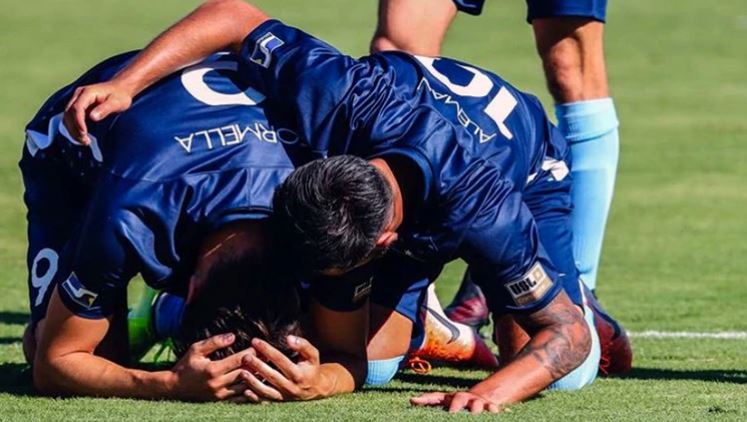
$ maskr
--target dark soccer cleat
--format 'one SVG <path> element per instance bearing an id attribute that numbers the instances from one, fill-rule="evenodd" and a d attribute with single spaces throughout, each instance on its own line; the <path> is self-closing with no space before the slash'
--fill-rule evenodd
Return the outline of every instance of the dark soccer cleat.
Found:
<path id="1" fill-rule="evenodd" d="M 489 323 L 489 312 L 485 297 L 479 287 L 472 281 L 468 271 L 466 271 L 459 289 L 450 305 L 444 310 L 446 316 L 453 321 L 470 326 L 478 331 L 484 326 Z"/>
<path id="2" fill-rule="evenodd" d="M 584 295 L 587 306 L 592 310 L 594 317 L 594 324 L 599 337 L 600 342 L 601 354 L 599 366 L 599 375 L 604 376 L 623 374 L 629 371 L 632 367 L 633 353 L 629 339 L 625 330 L 620 324 L 605 312 L 593 293 L 584 285 Z"/>

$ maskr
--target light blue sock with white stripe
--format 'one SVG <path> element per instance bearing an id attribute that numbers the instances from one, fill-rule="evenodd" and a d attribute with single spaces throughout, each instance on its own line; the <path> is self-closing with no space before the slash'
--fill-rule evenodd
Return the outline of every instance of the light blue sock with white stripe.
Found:
<path id="1" fill-rule="evenodd" d="M 590 289 L 595 290 L 597 273 L 604 235 L 605 227 L 613 195 L 619 152 L 618 120 L 612 98 L 604 98 L 556 105 L 555 110 L 558 121 L 559 128 L 571 145 L 573 182 L 572 187 L 572 201 L 574 209 L 572 214 L 573 236 L 573 251 L 582 279 Z"/>

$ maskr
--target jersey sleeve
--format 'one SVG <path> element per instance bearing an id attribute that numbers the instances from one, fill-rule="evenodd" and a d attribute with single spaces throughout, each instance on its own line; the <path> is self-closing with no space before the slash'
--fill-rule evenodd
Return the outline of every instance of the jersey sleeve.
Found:
<path id="1" fill-rule="evenodd" d="M 128 220 L 119 212 L 108 207 L 90 210 L 80 230 L 79 236 L 71 255 L 71 274 L 61 285 L 59 290 L 61 298 L 69 310 L 76 315 L 90 319 L 99 319 L 109 317 L 115 310 L 115 304 L 125 295 L 128 281 L 138 273 L 137 259 L 131 239 L 135 235 L 137 223 Z"/>
<path id="2" fill-rule="evenodd" d="M 140 272 L 150 285 L 171 275 L 172 263 L 178 259 L 173 238 L 179 208 L 170 206 L 169 200 L 157 195 L 168 195 L 167 190 L 152 186 L 139 187 L 137 182 L 124 180 L 120 183 L 114 183 L 108 178 L 103 180 L 90 199 L 88 208 L 78 231 L 78 236 L 70 255 L 70 277 L 61 284 L 60 293 L 63 301 L 71 312 L 84 318 L 99 319 L 109 317 L 115 310 L 116 304 L 126 292 L 129 281 Z M 139 202 L 140 198 L 153 197 L 162 202 L 162 210 Z"/>
<path id="3" fill-rule="evenodd" d="M 546 306 L 563 289 L 558 274 L 541 243 L 538 229 L 532 214 L 524 202 L 521 193 L 515 189 L 510 181 L 503 180 L 497 183 L 484 182 L 484 187 L 477 197 L 483 198 L 482 203 L 478 205 L 461 242 L 462 255 L 469 265 L 474 281 L 482 288 L 492 312 L 499 315 L 517 312 L 534 312 Z"/>
<path id="4" fill-rule="evenodd" d="M 245 62 L 250 82 L 271 101 L 293 115 L 302 133 L 302 137 L 314 151 L 324 155 L 346 151 L 345 146 L 375 113 L 381 105 L 375 94 L 387 85 L 381 83 L 382 69 L 368 61 L 353 59 L 326 43 L 304 32 L 275 20 L 270 20 L 257 27 L 244 41 L 240 55 Z"/>

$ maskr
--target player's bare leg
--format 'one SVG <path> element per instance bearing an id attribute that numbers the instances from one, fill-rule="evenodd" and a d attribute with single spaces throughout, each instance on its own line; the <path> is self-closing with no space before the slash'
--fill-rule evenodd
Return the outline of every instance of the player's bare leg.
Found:
<path id="1" fill-rule="evenodd" d="M 366 380 L 366 385 L 382 385 L 390 381 L 398 371 L 409 350 L 413 327 L 412 321 L 401 314 L 389 308 L 371 303 L 370 310 L 370 322 L 369 339 L 367 351 L 368 361 L 368 372 Z"/>
<path id="2" fill-rule="evenodd" d="M 572 194 L 573 210 L 574 253 L 582 280 L 593 291 L 596 287 L 597 273 L 606 223 L 612 199 L 619 152 L 618 122 L 613 102 L 609 95 L 603 45 L 604 23 L 588 18 L 555 17 L 532 20 L 538 54 L 542 59 L 548 87 L 556 103 L 556 112 L 559 127 L 571 145 L 573 164 L 573 187 Z"/>
<path id="3" fill-rule="evenodd" d="M 451 23 L 457 14 L 457 9 L 452 0 L 379 0 L 379 14 L 377 28 L 371 43 L 370 50 L 374 52 L 397 50 L 406 51 L 414 54 L 430 56 L 439 56 L 443 40 Z"/>

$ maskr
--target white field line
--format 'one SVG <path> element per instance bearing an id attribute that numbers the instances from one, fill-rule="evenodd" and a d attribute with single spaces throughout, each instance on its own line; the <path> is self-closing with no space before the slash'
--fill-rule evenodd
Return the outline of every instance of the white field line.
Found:
<path id="1" fill-rule="evenodd" d="M 628 336 L 635 338 L 667 339 L 672 338 L 697 339 L 711 339 L 734 340 L 747 340 L 747 331 L 733 331 L 711 332 L 669 331 L 646 330 L 647 331 L 635 332 L 628 332 Z"/>

